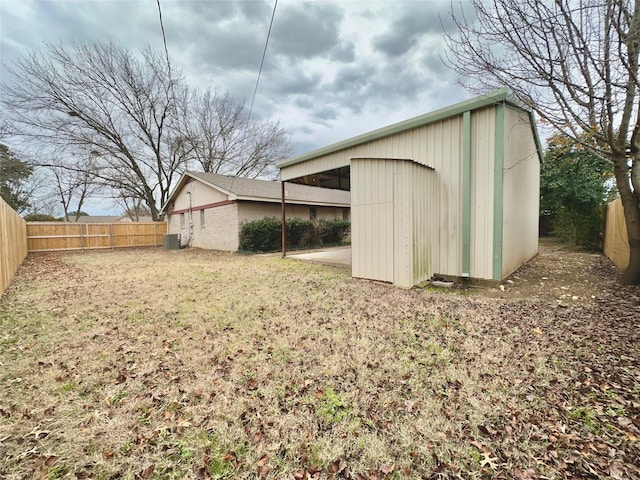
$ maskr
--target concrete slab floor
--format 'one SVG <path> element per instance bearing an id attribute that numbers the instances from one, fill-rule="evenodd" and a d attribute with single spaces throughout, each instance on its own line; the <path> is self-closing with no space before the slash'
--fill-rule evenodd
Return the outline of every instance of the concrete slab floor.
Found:
<path id="1" fill-rule="evenodd" d="M 286 258 L 297 260 L 330 265 L 347 268 L 351 268 L 351 246 L 346 246 L 344 247 L 337 247 L 304 251 L 298 251 L 287 254 Z"/>

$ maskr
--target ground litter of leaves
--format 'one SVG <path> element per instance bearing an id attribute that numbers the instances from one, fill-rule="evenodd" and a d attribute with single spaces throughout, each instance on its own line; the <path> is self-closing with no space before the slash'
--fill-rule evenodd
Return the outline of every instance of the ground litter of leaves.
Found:
<path id="1" fill-rule="evenodd" d="M 616 285 L 616 271 L 602 256 L 553 250 L 529 263 L 498 288 L 440 291 L 425 289 L 402 290 L 386 284 L 353 279 L 343 270 L 266 256 L 244 256 L 196 250 L 168 251 L 145 249 L 108 252 L 30 255 L 0 302 L 0 478 L 184 479 L 334 479 L 485 478 L 489 479 L 640 478 L 640 288 Z"/>

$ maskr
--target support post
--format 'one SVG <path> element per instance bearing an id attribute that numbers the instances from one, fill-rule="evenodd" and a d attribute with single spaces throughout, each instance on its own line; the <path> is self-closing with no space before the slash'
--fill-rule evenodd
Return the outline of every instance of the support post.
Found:
<path id="1" fill-rule="evenodd" d="M 281 221 L 281 230 L 282 252 L 282 258 L 286 257 L 286 218 L 285 195 L 285 183 L 283 180 L 281 183 L 281 216 L 282 214 Z"/>

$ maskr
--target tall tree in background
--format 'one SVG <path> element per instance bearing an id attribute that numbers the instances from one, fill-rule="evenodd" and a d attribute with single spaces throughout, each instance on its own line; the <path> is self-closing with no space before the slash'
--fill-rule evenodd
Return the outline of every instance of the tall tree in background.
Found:
<path id="1" fill-rule="evenodd" d="M 99 191 L 102 187 L 100 183 L 96 181 L 96 175 L 100 172 L 91 157 L 87 160 L 82 160 L 75 166 L 67 161 L 59 161 L 57 166 L 53 163 L 48 168 L 53 180 L 53 185 L 55 196 L 59 199 L 62 206 L 65 221 L 78 220 L 82 213 L 82 209 L 86 201 Z M 70 209 L 75 206 L 74 212 Z"/>
<path id="2" fill-rule="evenodd" d="M 159 219 L 159 208 L 166 200 L 179 175 L 192 164 L 209 171 L 255 177 L 267 174 L 275 163 L 289 153 L 288 140 L 279 124 L 269 121 L 247 123 L 242 106 L 226 95 L 196 92 L 192 94 L 180 75 L 163 54 L 148 47 L 135 54 L 114 41 L 104 43 L 77 43 L 70 48 L 49 44 L 42 53 L 32 53 L 6 68 L 2 86 L 3 122 L 11 127 L 11 134 L 44 144 L 54 149 L 86 158 L 86 165 L 62 165 L 72 177 L 83 172 L 92 174 L 94 182 L 111 190 L 114 197 L 143 202 L 154 220 Z M 56 167 L 61 166 L 44 160 L 40 166 Z"/>
<path id="3" fill-rule="evenodd" d="M 173 178 L 179 165 L 171 164 L 172 157 L 166 154 L 166 137 L 175 107 L 173 100 L 173 90 L 180 79 L 159 53 L 149 48 L 141 49 L 139 57 L 112 41 L 104 44 L 79 43 L 70 48 L 48 44 L 45 53 L 34 53 L 21 59 L 8 70 L 11 83 L 3 85 L 3 100 L 17 134 L 35 137 L 52 145 L 83 151 L 87 156 L 92 155 L 100 165 L 98 177 L 114 189 L 135 193 L 146 202 L 154 217 L 158 218 L 157 202 L 161 203 L 167 198 Z"/>
<path id="4" fill-rule="evenodd" d="M 180 123 L 182 147 L 196 167 L 205 172 L 253 178 L 275 174 L 274 159 L 285 158 L 293 152 L 284 130 L 278 122 L 268 119 L 257 122 L 249 122 L 243 105 L 235 101 L 228 93 L 222 94 L 217 90 L 208 89 L 204 91 L 195 90 L 182 97 Z"/>
<path id="5" fill-rule="evenodd" d="M 452 16 L 458 28 L 458 33 L 447 35 L 447 62 L 459 73 L 461 82 L 472 90 L 492 88 L 507 85 L 521 101 L 527 104 L 550 126 L 582 145 L 593 154 L 612 163 L 617 185 L 623 204 L 630 249 L 630 262 L 622 277 L 622 283 L 640 284 L 640 98 L 639 90 L 640 20 L 640 0 L 469 0 L 475 14 L 471 19 L 465 16 L 466 9 L 452 10 Z"/>
<path id="6" fill-rule="evenodd" d="M 602 247 L 602 236 L 604 220 L 604 207 L 608 201 L 613 200 L 615 193 L 612 183 L 613 169 L 610 163 L 592 154 L 580 144 L 563 135 L 555 135 L 548 140 L 548 144 L 541 170 L 540 187 L 540 196 L 541 228 L 546 224 L 552 233 L 570 245 L 598 249 Z"/>
<path id="7" fill-rule="evenodd" d="M 0 195 L 5 202 L 18 213 L 22 213 L 31 205 L 29 200 L 31 192 L 28 186 L 28 179 L 32 176 L 33 169 L 28 163 L 17 158 L 6 145 L 0 143 Z"/>

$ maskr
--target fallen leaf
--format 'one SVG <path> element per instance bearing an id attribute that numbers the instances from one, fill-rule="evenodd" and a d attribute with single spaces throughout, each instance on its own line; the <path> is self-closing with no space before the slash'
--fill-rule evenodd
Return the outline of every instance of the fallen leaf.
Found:
<path id="1" fill-rule="evenodd" d="M 380 467 L 380 471 L 386 475 L 392 474 L 395 469 L 395 465 L 382 464 Z"/>
<path id="2" fill-rule="evenodd" d="M 151 463 L 150 463 L 137 474 L 136 477 L 138 479 L 146 479 L 150 477 L 153 472 L 155 468 L 155 464 Z"/>

